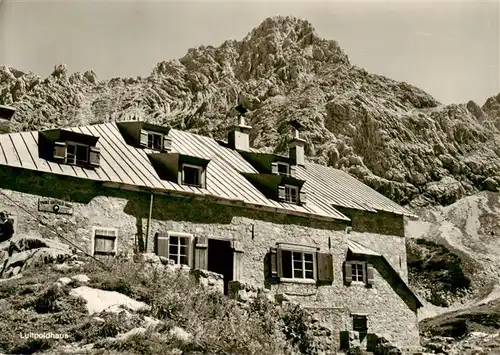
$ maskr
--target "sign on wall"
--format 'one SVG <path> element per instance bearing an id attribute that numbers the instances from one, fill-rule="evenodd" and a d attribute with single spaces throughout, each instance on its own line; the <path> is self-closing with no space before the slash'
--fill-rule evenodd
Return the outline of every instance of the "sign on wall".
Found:
<path id="1" fill-rule="evenodd" d="M 61 200 L 49 198 L 40 198 L 38 204 L 38 210 L 42 212 L 49 212 L 61 214 L 69 214 L 69 215 L 73 214 L 73 208 L 72 204 Z"/>

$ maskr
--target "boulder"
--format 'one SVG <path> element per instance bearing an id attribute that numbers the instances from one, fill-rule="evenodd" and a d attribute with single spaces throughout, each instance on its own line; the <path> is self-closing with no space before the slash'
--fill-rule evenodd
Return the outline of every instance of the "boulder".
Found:
<path id="1" fill-rule="evenodd" d="M 86 302 L 86 307 L 89 313 L 90 314 L 99 313 L 103 311 L 115 311 L 122 307 L 134 311 L 149 310 L 150 306 L 146 305 L 145 303 L 134 300 L 131 298 L 115 291 L 106 291 L 85 286 L 81 286 L 70 291 L 71 296 L 83 298 Z"/>

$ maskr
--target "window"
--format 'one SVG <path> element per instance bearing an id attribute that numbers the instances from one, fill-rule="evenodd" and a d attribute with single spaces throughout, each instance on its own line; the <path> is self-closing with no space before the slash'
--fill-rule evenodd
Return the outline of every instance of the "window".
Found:
<path id="1" fill-rule="evenodd" d="M 184 164 L 183 163 L 182 170 L 182 184 L 184 185 L 188 185 L 201 187 L 202 185 L 202 167 L 192 165 Z"/>
<path id="2" fill-rule="evenodd" d="M 315 270 L 315 253 L 301 252 L 296 251 L 282 250 L 282 257 L 283 277 L 290 279 L 309 279 L 314 280 Z"/>
<path id="3" fill-rule="evenodd" d="M 89 147 L 85 145 L 80 144 L 71 142 L 68 141 L 66 151 L 66 163 L 74 165 L 84 165 L 88 163 L 89 157 Z"/>
<path id="4" fill-rule="evenodd" d="M 365 315 L 353 315 L 353 330 L 356 331 L 363 333 L 363 332 L 367 332 L 368 329 L 367 324 L 367 316 Z"/>
<path id="5" fill-rule="evenodd" d="M 289 185 L 285 185 L 285 201 L 288 202 L 293 203 L 297 203 L 298 201 L 298 188 L 294 186 Z"/>
<path id="6" fill-rule="evenodd" d="M 351 266 L 351 277 L 353 282 L 364 282 L 364 264 L 362 263 L 352 263 Z"/>
<path id="7" fill-rule="evenodd" d="M 190 234 L 175 232 L 161 232 L 157 234 L 157 238 L 156 251 L 157 255 L 165 257 L 172 261 L 174 264 L 181 265 L 191 265 L 191 255 L 192 235 Z"/>
<path id="8" fill-rule="evenodd" d="M 189 259 L 188 255 L 189 247 L 189 238 L 176 236 L 171 236 L 169 239 L 169 259 L 174 261 L 175 264 L 180 264 L 189 265 Z"/>
<path id="9" fill-rule="evenodd" d="M 147 141 L 147 148 L 148 148 L 161 151 L 163 146 L 163 136 L 164 135 L 151 132 L 148 132 Z"/>
<path id="10" fill-rule="evenodd" d="M 93 232 L 94 236 L 93 243 L 93 255 L 116 255 L 117 247 L 117 230 L 112 228 L 105 228 L 95 227 Z"/>
<path id="11" fill-rule="evenodd" d="M 278 170 L 278 174 L 280 175 L 284 175 L 289 176 L 290 174 L 290 168 L 289 164 L 278 162 L 277 164 Z"/>

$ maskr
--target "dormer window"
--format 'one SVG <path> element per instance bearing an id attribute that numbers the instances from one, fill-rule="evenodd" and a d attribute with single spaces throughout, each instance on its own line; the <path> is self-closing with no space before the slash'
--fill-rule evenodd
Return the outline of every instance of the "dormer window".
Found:
<path id="1" fill-rule="evenodd" d="M 202 176 L 203 168 L 199 166 L 187 164 L 183 164 L 182 167 L 182 184 L 191 186 L 202 187 Z"/>
<path id="2" fill-rule="evenodd" d="M 98 141 L 99 137 L 62 129 L 53 129 L 39 132 L 38 143 L 38 150 L 40 158 L 63 164 L 73 165 L 88 168 L 96 168 L 100 166 L 100 148 L 96 146 Z"/>
<path id="3" fill-rule="evenodd" d="M 161 134 L 156 133 L 152 132 L 147 132 L 147 148 L 161 151 L 163 146 L 163 135 Z"/>
<path id="4" fill-rule="evenodd" d="M 67 142 L 55 142 L 54 144 L 53 159 L 58 162 L 73 165 L 87 167 L 100 167 L 100 148 L 70 141 Z"/>
<path id="5" fill-rule="evenodd" d="M 271 165 L 271 173 L 283 176 L 287 176 L 294 177 L 295 179 L 296 173 L 296 167 L 287 162 L 280 161 L 278 162 L 272 162 Z"/>
<path id="6" fill-rule="evenodd" d="M 171 147 L 171 141 L 167 138 L 165 134 L 159 132 L 155 132 L 146 130 L 140 130 L 140 146 L 146 148 L 151 149 L 157 151 L 169 151 Z"/>
<path id="7" fill-rule="evenodd" d="M 285 186 L 285 201 L 287 202 L 296 204 L 298 201 L 298 189 L 296 186 L 286 185 Z"/>
<path id="8" fill-rule="evenodd" d="M 289 176 L 290 174 L 290 168 L 289 164 L 280 162 L 278 162 L 277 165 L 278 170 L 278 174 L 281 175 Z"/>
<path id="9" fill-rule="evenodd" d="M 66 163 L 73 165 L 84 165 L 88 164 L 89 160 L 89 146 L 73 142 L 67 142 L 66 149 Z"/>

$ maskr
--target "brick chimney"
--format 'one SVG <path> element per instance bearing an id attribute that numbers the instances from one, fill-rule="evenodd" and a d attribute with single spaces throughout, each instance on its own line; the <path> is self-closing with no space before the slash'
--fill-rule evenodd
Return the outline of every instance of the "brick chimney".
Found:
<path id="1" fill-rule="evenodd" d="M 229 148 L 245 151 L 249 151 L 250 146 L 249 141 L 249 134 L 252 127 L 245 124 L 244 112 L 245 114 L 246 110 L 240 105 L 236 108 L 239 113 L 238 116 L 238 123 L 232 129 L 229 134 L 228 139 Z"/>
<path id="2" fill-rule="evenodd" d="M 294 134 L 293 138 L 289 142 L 289 157 L 291 158 L 295 165 L 299 165 L 304 166 L 305 164 L 305 145 L 306 141 L 299 136 L 300 129 L 301 127 L 300 123 L 296 120 L 290 122 L 290 124 L 294 130 Z"/>

